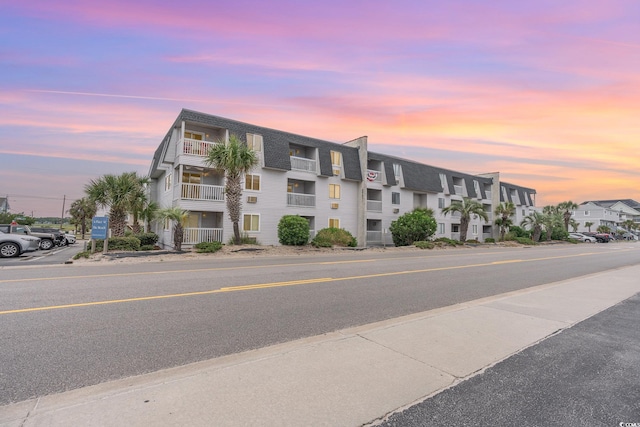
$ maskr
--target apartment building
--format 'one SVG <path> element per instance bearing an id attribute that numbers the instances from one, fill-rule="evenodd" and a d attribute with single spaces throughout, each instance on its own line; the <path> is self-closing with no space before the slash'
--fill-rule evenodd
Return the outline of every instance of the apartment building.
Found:
<path id="1" fill-rule="evenodd" d="M 368 151 L 367 138 L 363 137 L 340 144 L 267 128 L 190 110 L 182 110 L 157 149 L 150 168 L 150 197 L 162 207 L 178 206 L 191 212 L 186 225 L 183 247 L 203 241 L 229 241 L 232 236 L 232 225 L 227 215 L 224 193 L 224 172 L 207 167 L 204 160 L 210 146 L 219 141 L 226 141 L 233 133 L 258 153 L 259 163 L 246 175 L 244 184 L 241 229 L 262 244 L 278 245 L 277 224 L 283 215 L 300 215 L 308 220 L 312 233 L 326 227 L 344 228 L 355 236 L 360 246 L 392 244 L 389 226 L 399 216 L 420 206 L 433 209 L 438 225 L 436 237 L 459 238 L 459 216 L 442 214 L 441 210 L 456 200 L 469 197 L 482 203 L 490 219 L 485 223 L 481 218 L 472 218 L 467 239 L 497 237 L 498 231 L 493 224 L 493 212 L 498 203 L 512 201 L 518 209 L 514 223 L 535 207 L 535 190 L 500 182 L 498 173 L 473 175 L 431 166 L 405 159 Z M 171 246 L 171 224 L 155 224 L 161 246 Z"/>
<path id="2" fill-rule="evenodd" d="M 616 200 L 606 200 L 586 201 L 579 205 L 578 209 L 573 212 L 573 218 L 579 224 L 579 231 L 588 231 L 588 227 L 585 226 L 586 221 L 592 223 L 592 231 L 601 225 L 608 226 L 613 232 L 622 232 L 626 231 L 619 226 L 627 220 L 632 220 L 636 224 L 640 226 L 640 203 L 631 199 L 618 199 Z"/>

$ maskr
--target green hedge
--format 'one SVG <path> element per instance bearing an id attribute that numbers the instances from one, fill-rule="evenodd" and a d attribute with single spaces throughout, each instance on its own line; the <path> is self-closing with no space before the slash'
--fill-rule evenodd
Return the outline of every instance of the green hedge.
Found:
<path id="1" fill-rule="evenodd" d="M 141 246 L 140 241 L 137 237 L 131 236 L 129 237 L 113 237 L 108 240 L 108 250 L 111 251 L 119 250 L 128 251 L 139 251 Z M 96 251 L 102 251 L 104 247 L 104 240 L 100 239 L 96 239 Z"/>
<path id="2" fill-rule="evenodd" d="M 308 243 L 310 235 L 310 229 L 308 220 L 298 215 L 285 215 L 280 220 L 278 224 L 277 230 L 279 242 L 283 245 L 300 246 L 306 245 Z"/>
<path id="3" fill-rule="evenodd" d="M 212 242 L 202 242 L 198 243 L 194 246 L 196 250 L 196 252 L 201 253 L 214 253 L 221 249 L 223 246 L 222 242 L 214 241 Z"/>
<path id="4" fill-rule="evenodd" d="M 329 227 L 331 228 L 320 229 L 312 241 L 311 244 L 316 247 L 331 247 L 335 246 L 348 247 L 357 247 L 357 242 L 351 233 L 344 229 Z"/>

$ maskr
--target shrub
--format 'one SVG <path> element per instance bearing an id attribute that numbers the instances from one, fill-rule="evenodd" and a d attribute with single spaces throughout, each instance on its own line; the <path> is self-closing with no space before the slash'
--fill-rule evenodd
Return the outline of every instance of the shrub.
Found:
<path id="1" fill-rule="evenodd" d="M 459 241 L 444 237 L 443 237 L 436 239 L 435 242 L 444 243 L 445 245 L 454 246 L 462 245 L 463 244 Z"/>
<path id="2" fill-rule="evenodd" d="M 240 245 L 250 244 L 259 245 L 260 243 L 258 242 L 256 237 L 250 236 L 247 232 L 243 232 L 240 237 Z M 229 240 L 227 244 L 230 245 L 235 245 L 235 240 L 233 236 L 229 239 Z"/>
<path id="3" fill-rule="evenodd" d="M 298 215 L 285 215 L 279 221 L 277 230 L 279 242 L 283 245 L 300 246 L 306 245 L 309 240 L 310 234 L 309 221 Z"/>
<path id="4" fill-rule="evenodd" d="M 531 231 L 525 230 L 524 228 L 517 226 L 514 225 L 509 228 L 509 232 L 505 235 L 505 240 L 514 240 L 518 237 L 523 237 L 530 238 L 531 236 Z"/>
<path id="5" fill-rule="evenodd" d="M 155 249 L 155 245 L 151 244 L 152 245 L 141 245 L 140 247 L 140 251 L 150 251 Z"/>
<path id="6" fill-rule="evenodd" d="M 140 241 L 140 243 L 142 247 L 150 245 L 153 246 L 158 242 L 159 238 L 159 236 L 155 233 L 149 232 L 151 233 L 143 233 L 135 235 Z"/>
<path id="7" fill-rule="evenodd" d="M 487 238 L 483 241 L 486 243 L 495 243 L 495 239 L 493 238 Z"/>
<path id="8" fill-rule="evenodd" d="M 75 255 L 74 255 L 73 259 L 78 260 L 76 259 L 83 258 L 90 258 L 91 253 L 89 252 L 91 251 L 82 251 L 84 252 L 80 252 Z"/>
<path id="9" fill-rule="evenodd" d="M 554 227 L 552 231 L 551 238 L 551 240 L 565 240 L 569 238 L 569 233 L 562 227 Z"/>
<path id="10" fill-rule="evenodd" d="M 348 247 L 353 247 L 357 246 L 357 242 L 351 233 L 346 230 L 332 227 L 328 228 L 320 229 L 312 241 L 311 244 L 316 247 L 331 247 L 335 246 Z"/>
<path id="11" fill-rule="evenodd" d="M 392 234 L 393 243 L 397 246 L 406 246 L 414 244 L 417 241 L 426 241 L 436 232 L 437 224 L 429 210 L 419 208 L 404 214 L 390 224 L 389 230 Z"/>
<path id="12" fill-rule="evenodd" d="M 512 240 L 514 240 L 519 243 L 525 245 L 535 245 L 536 243 L 532 240 L 530 238 L 524 237 L 517 237 Z"/>
<path id="13" fill-rule="evenodd" d="M 417 241 L 413 243 L 417 247 L 421 249 L 433 249 L 435 246 L 436 245 L 432 242 L 428 241 Z"/>
<path id="14" fill-rule="evenodd" d="M 196 244 L 195 246 L 196 252 L 201 253 L 212 253 L 216 252 L 221 249 L 223 245 L 222 243 L 217 241 L 212 241 L 214 242 L 201 242 Z"/>
<path id="15" fill-rule="evenodd" d="M 131 236 L 129 237 L 113 237 L 108 240 L 108 250 L 136 251 L 140 250 L 140 240 L 136 237 Z M 102 251 L 104 247 L 104 240 L 100 239 L 96 239 L 96 251 Z"/>

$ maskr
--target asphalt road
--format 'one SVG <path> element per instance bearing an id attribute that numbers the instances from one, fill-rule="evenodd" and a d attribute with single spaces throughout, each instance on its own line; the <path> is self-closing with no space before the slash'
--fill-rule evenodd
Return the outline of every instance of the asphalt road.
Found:
<path id="1" fill-rule="evenodd" d="M 383 427 L 472 426 L 582 426 L 603 427 L 640 425 L 640 295 L 637 295 L 497 364 L 479 375 L 390 417 L 379 425 Z"/>
<path id="2" fill-rule="evenodd" d="M 341 329 L 615 268 L 639 264 L 640 244 L 626 242 L 603 245 L 563 245 L 526 248 L 481 248 L 440 251 L 371 253 L 346 251 L 338 256 L 285 257 L 230 259 L 211 259 L 189 262 L 43 267 L 0 270 L 0 405 L 12 402 L 193 362 Z"/>

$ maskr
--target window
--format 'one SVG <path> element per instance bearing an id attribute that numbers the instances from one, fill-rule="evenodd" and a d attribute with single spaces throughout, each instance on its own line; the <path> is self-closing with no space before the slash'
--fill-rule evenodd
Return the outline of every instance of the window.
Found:
<path id="1" fill-rule="evenodd" d="M 473 235 L 477 235 L 478 233 L 478 226 L 477 224 L 473 224 L 472 227 L 472 233 Z"/>
<path id="2" fill-rule="evenodd" d="M 165 217 L 163 225 L 163 230 L 168 231 L 166 230 L 170 230 L 170 221 L 167 217 L 166 219 Z"/>
<path id="3" fill-rule="evenodd" d="M 188 131 L 186 131 L 185 130 L 184 137 L 188 139 L 199 140 L 199 141 L 203 140 L 203 136 L 205 136 L 201 133 Z"/>
<path id="4" fill-rule="evenodd" d="M 443 198 L 438 198 L 438 208 L 443 209 L 445 206 L 445 199 Z"/>
<path id="5" fill-rule="evenodd" d="M 526 216 L 525 209 L 522 209 L 522 216 Z"/>
<path id="6" fill-rule="evenodd" d="M 445 232 L 445 224 L 443 223 L 438 223 L 438 234 L 444 234 Z"/>
<path id="7" fill-rule="evenodd" d="M 392 192 L 391 197 L 392 195 L 392 204 L 397 205 L 401 204 L 400 203 L 400 193 L 396 192 Z"/>
<path id="8" fill-rule="evenodd" d="M 247 147 L 254 151 L 258 152 L 262 151 L 262 141 L 263 143 L 262 135 L 256 134 L 248 133 L 246 134 L 247 142 Z"/>
<path id="9" fill-rule="evenodd" d="M 589 216 L 590 214 L 588 210 L 585 210 L 584 212 L 584 216 Z"/>
<path id="10" fill-rule="evenodd" d="M 246 174 L 245 177 L 245 189 L 248 190 L 256 191 L 260 191 L 260 175 Z"/>
<path id="11" fill-rule="evenodd" d="M 329 227 L 332 228 L 340 228 L 340 220 L 335 218 L 329 218 Z"/>
<path id="12" fill-rule="evenodd" d="M 452 234 L 453 233 L 459 233 L 460 231 L 459 229 L 460 225 L 458 224 L 453 224 L 451 227 Z"/>
<path id="13" fill-rule="evenodd" d="M 401 173 L 401 166 L 398 164 L 394 163 L 393 166 L 393 168 L 394 174 L 396 178 L 400 177 Z"/>
<path id="14" fill-rule="evenodd" d="M 340 199 L 340 185 L 338 184 L 329 184 L 329 198 L 332 199 Z"/>
<path id="15" fill-rule="evenodd" d="M 336 151 L 330 151 L 332 167 L 333 171 L 333 175 L 338 176 L 342 175 L 341 174 L 341 153 Z"/>
<path id="16" fill-rule="evenodd" d="M 259 220 L 260 218 L 258 214 L 244 214 L 243 219 L 243 231 L 259 231 Z"/>
<path id="17" fill-rule="evenodd" d="M 167 191 L 171 190 L 172 186 L 172 174 L 170 171 L 165 177 L 165 191 Z"/>
<path id="18" fill-rule="evenodd" d="M 442 173 L 439 174 L 439 175 L 442 187 L 445 189 L 447 188 L 446 179 L 446 175 Z"/>

